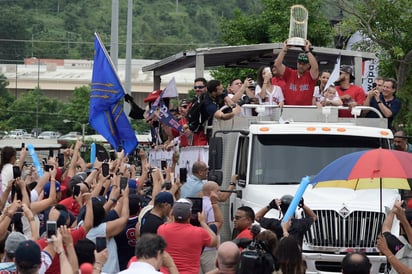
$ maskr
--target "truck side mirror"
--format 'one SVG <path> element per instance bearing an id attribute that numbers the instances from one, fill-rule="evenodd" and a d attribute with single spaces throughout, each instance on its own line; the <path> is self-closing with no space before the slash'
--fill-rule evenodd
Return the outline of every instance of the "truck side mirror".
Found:
<path id="1" fill-rule="evenodd" d="M 223 138 L 221 137 L 213 137 L 209 139 L 209 159 L 208 163 L 210 170 L 222 169 L 223 153 Z"/>

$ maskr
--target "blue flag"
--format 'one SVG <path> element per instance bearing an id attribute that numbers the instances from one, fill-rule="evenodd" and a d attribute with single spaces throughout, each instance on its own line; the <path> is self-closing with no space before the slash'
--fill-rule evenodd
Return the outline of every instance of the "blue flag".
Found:
<path id="1" fill-rule="evenodd" d="M 126 155 L 134 151 L 138 143 L 135 133 L 123 110 L 122 99 L 125 94 L 123 87 L 116 72 L 109 56 L 97 34 L 95 32 L 95 52 L 92 77 L 90 100 L 90 104 L 89 121 L 92 127 L 108 141 L 116 150 L 122 145 Z"/>

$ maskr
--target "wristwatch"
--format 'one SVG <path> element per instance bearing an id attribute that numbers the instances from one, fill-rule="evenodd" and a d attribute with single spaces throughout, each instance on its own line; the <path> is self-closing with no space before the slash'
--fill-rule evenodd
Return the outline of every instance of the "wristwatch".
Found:
<path id="1" fill-rule="evenodd" d="M 230 184 L 228 185 L 236 186 L 236 183 L 234 182 L 230 182 Z"/>

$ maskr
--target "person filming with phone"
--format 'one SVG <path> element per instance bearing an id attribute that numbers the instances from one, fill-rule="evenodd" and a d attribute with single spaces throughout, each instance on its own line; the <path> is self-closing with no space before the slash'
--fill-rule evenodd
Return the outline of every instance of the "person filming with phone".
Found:
<path id="1" fill-rule="evenodd" d="M 392 122 L 401 109 L 401 101 L 395 96 L 397 85 L 396 80 L 392 78 L 388 78 L 383 80 L 382 92 L 377 86 L 369 91 L 363 105 L 373 107 L 381 113 L 383 117 L 388 119 L 388 128 L 392 129 Z M 378 114 L 373 111 L 365 111 L 367 118 L 378 118 Z"/>

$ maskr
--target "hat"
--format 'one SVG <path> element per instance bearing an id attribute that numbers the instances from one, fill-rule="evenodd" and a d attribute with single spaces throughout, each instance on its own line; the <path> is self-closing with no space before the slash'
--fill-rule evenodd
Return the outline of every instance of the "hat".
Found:
<path id="1" fill-rule="evenodd" d="M 174 203 L 173 195 L 169 192 L 160 192 L 156 195 L 154 204 L 169 203 L 171 205 L 175 204 Z"/>
<path id="2" fill-rule="evenodd" d="M 43 188 L 44 194 L 44 198 L 48 198 L 49 197 L 50 189 L 50 182 L 47 182 L 44 186 L 44 190 Z M 60 184 L 57 180 L 56 183 L 56 193 L 60 192 Z"/>
<path id="3" fill-rule="evenodd" d="M 309 59 L 307 55 L 308 54 L 303 53 L 299 53 L 297 60 L 297 62 L 304 63 L 309 63 Z"/>
<path id="4" fill-rule="evenodd" d="M 183 99 L 180 104 L 180 106 L 185 106 L 186 105 L 187 107 L 188 103 L 187 99 Z"/>
<path id="5" fill-rule="evenodd" d="M 23 234 L 21 232 L 13 231 L 8 236 L 5 242 L 5 251 L 8 253 L 14 254 L 19 244 L 24 241 L 28 240 L 28 238 Z"/>
<path id="6" fill-rule="evenodd" d="M 144 100 L 145 103 L 152 102 L 156 100 L 160 95 L 162 92 L 163 91 L 159 89 L 159 90 L 152 91 Z"/>
<path id="7" fill-rule="evenodd" d="M 175 219 L 178 220 L 186 220 L 191 216 L 191 212 L 192 204 L 190 200 L 182 198 L 182 199 L 177 200 L 173 207 L 173 214 Z"/>
<path id="8" fill-rule="evenodd" d="M 352 82 L 356 79 L 355 78 L 353 75 L 353 70 L 351 66 L 347 65 L 343 65 L 340 67 L 340 71 L 342 71 L 349 74 L 350 76 L 350 82 Z"/>
<path id="9" fill-rule="evenodd" d="M 39 246 L 34 241 L 30 240 L 26 240 L 26 241 L 21 242 L 18 246 L 15 252 L 15 261 L 18 266 L 25 269 L 29 269 L 41 264 L 41 251 Z"/>
<path id="10" fill-rule="evenodd" d="M 76 185 L 84 182 L 87 177 L 87 173 L 85 172 L 79 172 L 71 178 L 69 184 L 70 189 L 71 189 Z"/>

